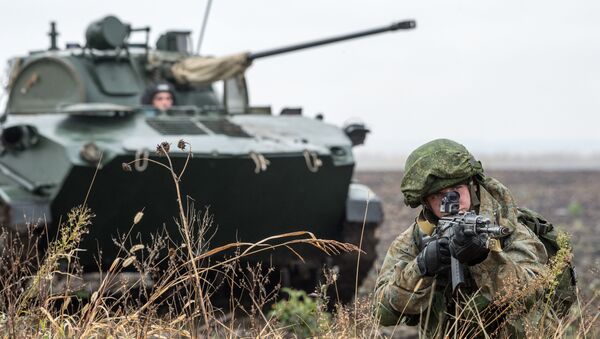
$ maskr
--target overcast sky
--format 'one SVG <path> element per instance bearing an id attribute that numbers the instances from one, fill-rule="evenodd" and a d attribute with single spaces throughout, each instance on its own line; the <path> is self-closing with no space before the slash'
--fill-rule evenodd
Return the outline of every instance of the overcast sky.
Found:
<path id="1" fill-rule="evenodd" d="M 590 154 L 600 152 L 600 2 L 589 0 L 555 1 L 544 0 L 460 1 L 307 0 L 301 1 L 264 0 L 214 0 L 202 50 L 203 54 L 220 55 L 244 51 L 255 51 L 389 24 L 395 21 L 410 18 L 417 19 L 418 28 L 412 31 L 387 34 L 256 61 L 247 74 L 252 105 L 272 105 L 274 113 L 286 106 L 303 106 L 305 115 L 325 114 L 325 121 L 340 125 L 348 119 L 361 118 L 373 131 L 360 153 L 404 154 L 420 144 L 438 137 L 447 137 L 462 142 L 476 153 L 579 152 Z M 49 21 L 57 20 L 60 46 L 72 41 L 84 43 L 84 32 L 89 22 L 111 13 L 134 26 L 152 25 L 152 44 L 160 33 L 168 29 L 190 29 L 195 43 L 207 1 L 114 1 L 19 0 L 3 1 L 0 22 L 2 41 L 0 61 L 4 63 L 9 57 L 48 47 Z"/>

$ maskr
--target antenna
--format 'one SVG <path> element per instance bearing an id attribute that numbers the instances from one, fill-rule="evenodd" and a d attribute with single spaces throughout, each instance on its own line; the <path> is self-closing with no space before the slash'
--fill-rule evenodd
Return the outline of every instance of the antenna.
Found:
<path id="1" fill-rule="evenodd" d="M 211 7 L 212 1 L 213 0 L 208 0 L 207 3 L 201 28 L 196 51 L 196 54 L 199 55 L 201 46 L 206 28 L 207 23 Z"/>
<path id="2" fill-rule="evenodd" d="M 54 51 L 54 50 L 58 50 L 57 45 L 57 37 L 59 34 L 56 29 L 56 24 L 53 20 L 50 24 L 51 28 L 49 33 L 48 34 L 50 37 L 50 46 L 49 50 Z"/>

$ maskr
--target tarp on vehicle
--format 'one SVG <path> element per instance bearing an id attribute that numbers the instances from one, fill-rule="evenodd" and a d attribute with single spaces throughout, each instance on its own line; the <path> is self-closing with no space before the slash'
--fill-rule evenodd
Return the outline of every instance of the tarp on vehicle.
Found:
<path id="1" fill-rule="evenodd" d="M 243 73 L 249 66 L 251 62 L 248 59 L 248 53 L 241 53 L 223 57 L 204 57 L 196 56 L 187 58 L 174 64 L 171 69 L 175 79 L 178 83 L 199 86 L 209 84 L 213 82 L 233 77 Z"/>

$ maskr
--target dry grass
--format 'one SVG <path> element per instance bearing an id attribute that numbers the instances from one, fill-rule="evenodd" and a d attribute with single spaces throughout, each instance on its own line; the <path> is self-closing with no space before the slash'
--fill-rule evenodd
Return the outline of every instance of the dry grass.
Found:
<path id="1" fill-rule="evenodd" d="M 137 243 L 131 238 L 132 229 L 143 217 L 143 210 L 134 215 L 129 231 L 114 240 L 119 252 L 111 266 L 96 278 L 96 285 L 83 281 L 77 255 L 80 240 L 93 222 L 93 213 L 84 205 L 74 208 L 60 225 L 58 235 L 42 253 L 37 247 L 36 235 L 39 225 L 29 225 L 28 232 L 20 236 L 5 229 L 0 236 L 2 244 L 0 257 L 0 331 L 3 337 L 92 338 L 251 337 L 292 337 L 306 335 L 323 337 L 364 338 L 389 337 L 400 334 L 396 328 L 382 329 L 372 311 L 372 295 L 359 298 L 351 305 L 335 304 L 338 279 L 351 279 L 356 277 L 341 277 L 331 269 L 324 272 L 324 282 L 306 299 L 299 298 L 293 309 L 301 309 L 303 314 L 295 314 L 287 307 L 284 312 L 291 317 L 285 319 L 275 311 L 269 312 L 269 306 L 279 299 L 279 285 L 271 280 L 272 267 L 242 265 L 243 260 L 259 253 L 276 249 L 289 251 L 304 260 L 294 248 L 298 245 L 310 245 L 329 255 L 361 250 L 357 246 L 330 240 L 319 239 L 309 232 L 301 231 L 271 236 L 255 243 L 237 242 L 214 248 L 209 247 L 212 218 L 208 211 L 199 212 L 182 200 L 179 182 L 188 164 L 178 171 L 174 169 L 169 156 L 169 144 L 163 143 L 157 146 L 157 152 L 164 156 L 165 162 L 149 161 L 167 170 L 177 191 L 179 238 L 184 241 L 175 242 L 165 232 L 157 233 L 148 244 Z M 535 286 L 506 292 L 514 297 L 495 301 L 500 305 L 503 318 L 512 319 L 522 316 L 527 309 L 520 301 L 542 289 L 546 291 L 537 301 L 544 313 L 537 321 L 525 321 L 527 336 L 538 338 L 556 338 L 568 336 L 590 338 L 599 334 L 593 326 L 598 324 L 598 310 L 593 308 L 593 300 L 578 302 L 567 316 L 561 318 L 553 317 L 552 307 L 548 307 L 557 273 L 570 258 L 570 251 L 564 251 L 550 264 L 547 276 L 541 277 Z M 472 297 L 467 299 L 448 328 L 438 330 L 446 337 L 491 336 L 485 325 L 493 314 L 478 310 Z M 212 305 L 211 298 L 218 290 L 229 292 L 228 307 Z M 306 332 L 299 332 L 297 324 L 309 325 L 310 318 L 315 321 Z M 192 154 L 189 144 L 182 141 L 176 147 L 188 150 L 188 161 Z M 123 170 L 131 170 L 131 163 L 123 164 Z"/>

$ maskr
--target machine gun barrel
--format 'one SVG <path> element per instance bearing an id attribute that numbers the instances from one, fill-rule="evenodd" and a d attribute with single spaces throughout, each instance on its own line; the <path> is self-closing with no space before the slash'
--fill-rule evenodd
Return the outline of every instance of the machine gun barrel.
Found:
<path id="1" fill-rule="evenodd" d="M 397 22 L 387 26 L 343 35 L 299 44 L 252 53 L 248 53 L 248 60 L 251 61 L 257 59 L 275 55 L 294 51 L 343 41 L 390 31 L 394 31 L 402 29 L 412 29 L 416 27 L 416 20 L 407 20 L 405 21 Z"/>

